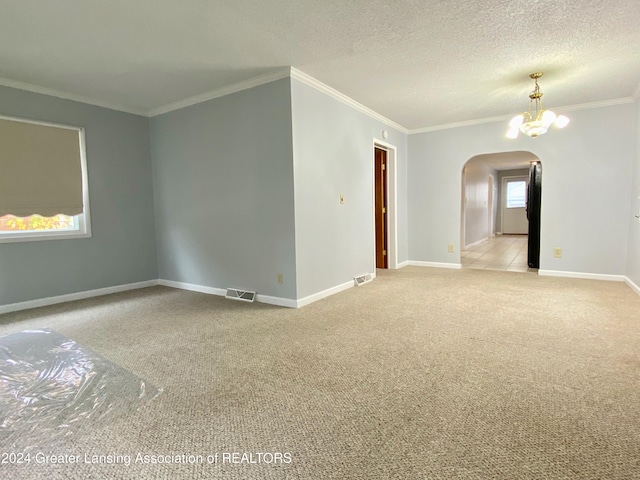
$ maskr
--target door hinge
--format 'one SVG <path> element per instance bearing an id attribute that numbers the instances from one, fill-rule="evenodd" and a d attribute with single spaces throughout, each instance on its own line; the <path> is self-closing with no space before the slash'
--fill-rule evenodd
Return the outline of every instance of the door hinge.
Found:
<path id="1" fill-rule="evenodd" d="M 381 168 L 382 168 L 383 171 L 386 170 L 386 164 L 383 163 Z"/>
<path id="2" fill-rule="evenodd" d="M 384 207 L 383 206 L 382 211 L 383 214 L 386 213 L 386 208 Z"/>
<path id="3" fill-rule="evenodd" d="M 386 256 L 387 255 L 387 251 L 385 250 L 383 250 L 383 256 Z"/>

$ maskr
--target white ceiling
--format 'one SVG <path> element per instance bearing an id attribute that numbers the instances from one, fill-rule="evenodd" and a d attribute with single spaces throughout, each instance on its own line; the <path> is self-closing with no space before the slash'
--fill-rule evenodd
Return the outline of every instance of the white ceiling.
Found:
<path id="1" fill-rule="evenodd" d="M 539 82 L 548 108 L 637 97 L 640 78 L 640 2 L 636 0 L 237 0 L 40 0 L 18 1 L 1 0 L 0 11 L 0 83 L 20 86 L 20 82 L 51 89 L 132 111 L 145 112 L 289 66 L 293 66 L 406 128 L 416 129 L 517 113 L 525 109 L 532 83 L 527 74 L 538 70 L 546 73 Z"/>

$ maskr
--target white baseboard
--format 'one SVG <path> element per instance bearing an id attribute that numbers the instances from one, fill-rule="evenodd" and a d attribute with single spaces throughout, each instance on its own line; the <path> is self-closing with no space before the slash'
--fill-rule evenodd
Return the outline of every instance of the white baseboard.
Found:
<path id="1" fill-rule="evenodd" d="M 298 305 L 296 300 L 280 297 L 269 296 L 257 294 L 256 297 L 256 301 L 262 303 L 285 307 L 292 308 L 297 308 Z"/>
<path id="2" fill-rule="evenodd" d="M 481 244 L 489 239 L 489 237 L 477 241 L 465 246 L 464 248 L 466 249 L 474 247 Z"/>
<path id="3" fill-rule="evenodd" d="M 158 279 L 158 285 L 166 286 L 168 287 L 185 290 L 202 293 L 210 294 L 220 296 L 226 296 L 226 289 L 217 288 L 204 286 L 195 284 L 174 281 L 163 279 Z"/>
<path id="4" fill-rule="evenodd" d="M 544 270 L 540 269 L 537 273 L 541 276 L 561 277 L 596 280 L 623 282 L 625 281 L 625 277 L 622 275 L 602 274 L 588 273 L 576 272 L 564 271 Z"/>
<path id="5" fill-rule="evenodd" d="M 461 269 L 462 265 L 459 263 L 451 263 L 435 262 L 413 261 L 409 261 L 408 264 L 412 266 L 429 267 L 440 268 L 457 269 Z"/>
<path id="6" fill-rule="evenodd" d="M 625 284 L 629 286 L 636 294 L 640 295 L 640 286 L 639 286 L 635 283 L 627 276 L 625 276 L 624 279 Z"/>
<path id="7" fill-rule="evenodd" d="M 296 306 L 298 308 L 305 306 L 322 299 L 353 287 L 355 287 L 353 279 L 351 281 L 338 285 L 317 293 L 308 296 L 298 300 L 297 299 Z"/>
<path id="8" fill-rule="evenodd" d="M 172 281 L 163 279 L 159 279 L 157 284 L 178 289 L 220 296 L 226 296 L 226 289 L 210 287 L 182 282 Z M 256 294 L 256 300 L 257 302 L 292 308 L 297 308 L 296 300 L 278 297 Z"/>
<path id="9" fill-rule="evenodd" d="M 0 314 L 18 311 L 57 304 L 67 302 L 79 300 L 127 291 L 159 285 L 156 279 L 146 281 L 109 287 L 51 297 L 16 303 L 5 305 L 0 305 Z"/>
<path id="10" fill-rule="evenodd" d="M 403 268 L 411 264 L 410 263 L 409 261 L 405 261 L 397 264 L 397 269 Z"/>

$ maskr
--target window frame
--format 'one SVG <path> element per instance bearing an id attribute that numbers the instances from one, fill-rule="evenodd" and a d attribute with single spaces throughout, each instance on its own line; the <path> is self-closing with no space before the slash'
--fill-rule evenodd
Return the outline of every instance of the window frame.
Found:
<path id="1" fill-rule="evenodd" d="M 23 231 L 0 234 L 0 244 L 5 243 L 27 242 L 36 241 L 68 239 L 88 238 L 92 237 L 90 214 L 89 193 L 86 150 L 85 129 L 82 127 L 10 116 L 0 115 L 0 119 L 33 124 L 77 131 L 79 138 L 79 143 L 81 166 L 82 189 L 83 205 L 83 213 L 76 216 L 78 221 L 79 226 L 78 230 L 72 230 L 56 231 L 52 230 L 46 231 Z"/>

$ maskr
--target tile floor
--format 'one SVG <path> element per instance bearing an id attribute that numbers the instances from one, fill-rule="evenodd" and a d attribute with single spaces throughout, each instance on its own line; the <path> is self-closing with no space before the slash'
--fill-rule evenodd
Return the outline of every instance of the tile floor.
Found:
<path id="1" fill-rule="evenodd" d="M 461 260 L 463 268 L 468 268 L 523 272 L 537 272 L 537 269 L 532 269 L 528 267 L 527 257 L 528 241 L 527 235 L 497 235 L 473 247 L 466 249 L 461 252 Z"/>

